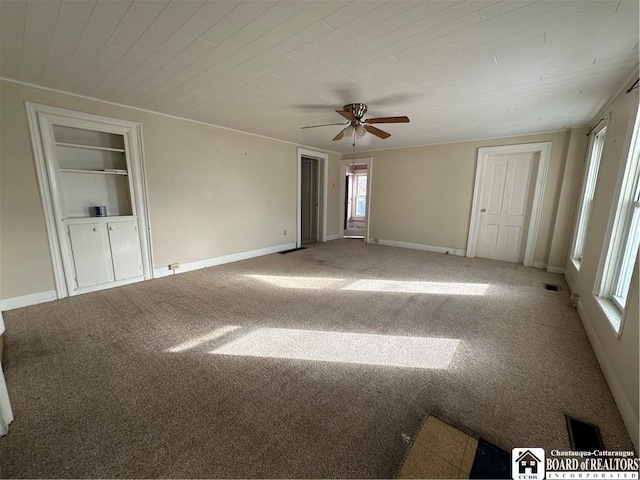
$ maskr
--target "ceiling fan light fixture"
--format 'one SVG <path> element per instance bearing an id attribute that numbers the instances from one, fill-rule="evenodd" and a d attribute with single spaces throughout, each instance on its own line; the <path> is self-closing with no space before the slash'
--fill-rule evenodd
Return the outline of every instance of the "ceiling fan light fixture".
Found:
<path id="1" fill-rule="evenodd" d="M 352 125 L 348 125 L 344 130 L 344 137 L 349 138 L 351 138 L 355 129 L 356 128 Z"/>
<path id="2" fill-rule="evenodd" d="M 367 132 L 366 130 L 362 124 L 358 124 L 356 128 L 355 126 L 355 130 L 357 138 L 361 138 L 365 136 Z"/>

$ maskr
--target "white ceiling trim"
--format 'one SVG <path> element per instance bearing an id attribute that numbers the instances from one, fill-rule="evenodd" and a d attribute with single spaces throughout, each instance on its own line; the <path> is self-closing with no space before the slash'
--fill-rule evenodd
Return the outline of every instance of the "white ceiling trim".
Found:
<path id="1" fill-rule="evenodd" d="M 317 147 L 305 145 L 280 139 L 222 126 L 200 121 L 137 107 L 113 102 L 61 90 L 20 81 L 0 76 L 0 81 L 11 83 L 71 96 L 123 108 L 139 111 L 150 114 L 158 115 L 174 119 L 211 127 L 242 134 L 265 139 L 309 149 L 320 151 L 326 153 L 341 154 L 338 151 L 328 150 Z"/>
<path id="2" fill-rule="evenodd" d="M 607 111 L 611 106 L 616 99 L 623 91 L 627 90 L 631 87 L 631 83 L 640 78 L 640 69 L 636 68 L 629 76 L 613 96 L 609 100 L 607 103 L 590 122 L 589 126 L 593 126 L 603 117 L 607 116 Z"/>

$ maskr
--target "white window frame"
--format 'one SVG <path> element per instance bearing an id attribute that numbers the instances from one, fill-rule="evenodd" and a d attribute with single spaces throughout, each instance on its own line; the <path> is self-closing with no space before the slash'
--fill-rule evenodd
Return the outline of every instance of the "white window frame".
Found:
<path id="1" fill-rule="evenodd" d="M 629 248 L 634 240 L 630 234 L 640 220 L 640 197 L 640 123 L 640 112 L 636 111 L 632 128 L 631 139 L 626 150 L 626 159 L 622 164 L 611 213 L 608 229 L 608 237 L 605 242 L 598 273 L 594 295 L 615 333 L 621 335 L 625 310 L 625 298 L 621 294 L 628 293 L 633 277 L 633 272 L 638 251 L 637 247 L 633 249 Z M 631 268 L 631 273 L 623 278 L 621 274 Z"/>
<path id="2" fill-rule="evenodd" d="M 356 171 L 353 175 L 352 186 L 352 213 L 351 217 L 358 219 L 364 219 L 366 216 L 366 203 L 367 199 L 366 190 L 369 188 L 365 189 L 365 195 L 359 195 L 357 194 L 358 188 L 358 177 L 363 177 L 368 177 L 367 171 L 360 172 Z M 365 200 L 365 215 L 357 215 L 357 198 L 364 196 Z M 367 186 L 369 179 L 367 179 Z"/>
<path id="3" fill-rule="evenodd" d="M 591 209 L 593 202 L 598 175 L 600 163 L 602 156 L 608 123 L 608 119 L 604 119 L 594 128 L 590 135 L 589 145 L 587 151 L 586 164 L 575 229 L 571 249 L 571 253 L 570 257 L 576 269 L 580 270 L 589 223 L 591 215 Z"/>

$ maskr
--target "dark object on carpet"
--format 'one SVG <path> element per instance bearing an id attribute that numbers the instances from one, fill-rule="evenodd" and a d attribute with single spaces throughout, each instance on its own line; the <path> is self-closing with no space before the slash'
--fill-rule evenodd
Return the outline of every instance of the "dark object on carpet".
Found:
<path id="1" fill-rule="evenodd" d="M 568 415 L 565 415 L 569 436 L 571 448 L 575 451 L 584 451 L 603 450 L 604 446 L 599 428 L 595 425 L 578 420 Z"/>
<path id="2" fill-rule="evenodd" d="M 298 247 L 296 248 L 295 248 L 279 252 L 278 253 L 282 254 L 286 254 L 300 250 L 307 248 L 305 247 Z"/>
<path id="3" fill-rule="evenodd" d="M 557 291 L 561 290 L 559 289 L 561 288 L 557 285 L 556 285 L 545 283 L 544 285 L 546 290 Z"/>
<path id="4" fill-rule="evenodd" d="M 469 479 L 511 479 L 511 455 L 507 452 L 481 438 L 480 437 Z"/>

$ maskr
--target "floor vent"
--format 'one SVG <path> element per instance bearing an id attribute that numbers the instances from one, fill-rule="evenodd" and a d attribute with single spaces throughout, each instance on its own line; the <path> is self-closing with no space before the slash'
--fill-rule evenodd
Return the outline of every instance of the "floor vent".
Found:
<path id="1" fill-rule="evenodd" d="M 544 286 L 546 290 L 555 291 L 560 291 L 560 287 L 557 285 L 549 284 L 545 283 Z"/>
<path id="2" fill-rule="evenodd" d="M 599 428 L 595 425 L 578 420 L 568 415 L 565 415 L 570 441 L 571 449 L 575 451 L 584 451 L 603 450 L 604 447 Z"/>

